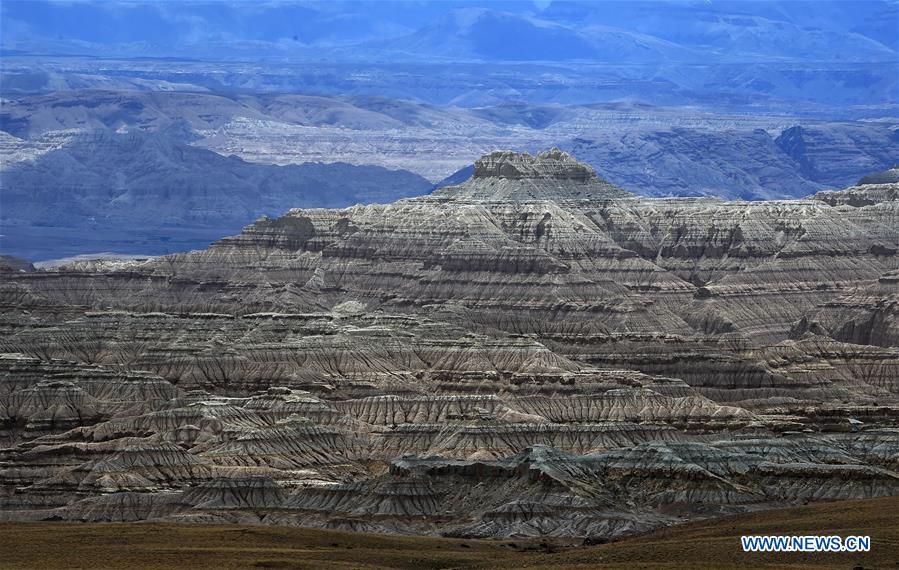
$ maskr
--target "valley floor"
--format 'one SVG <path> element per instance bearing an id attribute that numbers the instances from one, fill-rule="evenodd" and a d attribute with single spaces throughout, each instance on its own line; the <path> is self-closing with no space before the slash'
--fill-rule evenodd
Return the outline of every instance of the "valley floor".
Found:
<path id="1" fill-rule="evenodd" d="M 138 523 L 132 524 L 0 523 L 0 567 L 5 568 L 241 568 L 690 568 L 878 568 L 899 567 L 899 496 L 874 499 L 820 503 L 803 507 L 766 511 L 686 524 L 598 546 L 567 548 L 520 540 L 476 541 L 380 535 L 322 530 L 261 526 Z M 863 554 L 744 554 L 738 538 L 743 535 L 871 535 L 871 551 Z"/>

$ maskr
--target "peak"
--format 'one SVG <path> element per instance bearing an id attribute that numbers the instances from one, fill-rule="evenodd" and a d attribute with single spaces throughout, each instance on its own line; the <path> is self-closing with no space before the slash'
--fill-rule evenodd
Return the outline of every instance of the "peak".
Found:
<path id="1" fill-rule="evenodd" d="M 630 193 L 598 177 L 594 169 L 557 148 L 553 148 L 535 155 L 506 151 L 498 151 L 484 156 L 475 162 L 473 175 L 466 181 L 458 185 L 443 187 L 432 193 L 431 197 L 494 201 L 499 200 L 517 200 L 615 199 L 633 197 Z"/>
<path id="2" fill-rule="evenodd" d="M 497 151 L 482 157 L 475 162 L 474 173 L 474 178 L 535 179 L 547 179 L 589 181 L 597 178 L 595 170 L 590 166 L 579 161 L 569 154 L 557 148 L 553 148 L 533 156 L 528 153 L 519 153 L 511 151 Z"/>

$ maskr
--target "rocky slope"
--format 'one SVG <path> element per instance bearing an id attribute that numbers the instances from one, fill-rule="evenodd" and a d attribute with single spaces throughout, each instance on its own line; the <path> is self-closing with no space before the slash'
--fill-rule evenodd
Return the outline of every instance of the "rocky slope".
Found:
<path id="1" fill-rule="evenodd" d="M 477 161 L 471 179 L 424 197 L 343 209 L 297 209 L 279 218 L 264 217 L 206 250 L 151 259 L 78 261 L 52 270 L 4 272 L 0 291 L 0 503 L 4 519 L 240 521 L 466 537 L 561 536 L 603 540 L 684 520 L 811 501 L 899 494 L 899 346 L 896 324 L 896 276 L 899 271 L 899 204 L 896 183 L 867 184 L 802 200 L 745 203 L 706 198 L 641 199 L 599 178 L 592 168 L 555 149 L 535 155 L 496 152 Z"/>

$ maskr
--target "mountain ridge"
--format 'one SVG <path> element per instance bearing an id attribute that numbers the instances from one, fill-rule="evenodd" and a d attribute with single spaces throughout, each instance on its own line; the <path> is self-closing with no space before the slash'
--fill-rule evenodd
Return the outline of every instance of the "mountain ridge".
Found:
<path id="1" fill-rule="evenodd" d="M 3 251 L 42 259 L 117 249 L 123 253 L 155 254 L 172 252 L 172 247 L 191 249 L 207 246 L 211 240 L 236 230 L 262 214 L 275 214 L 285 210 L 285 204 L 301 202 L 310 206 L 345 206 L 360 202 L 388 202 L 396 198 L 427 193 L 433 185 L 414 173 L 375 166 L 311 163 L 284 166 L 256 164 L 186 144 L 164 133 L 141 132 L 117 133 L 107 130 L 63 134 L 45 146 L 6 136 L 3 141 L 7 153 L 31 158 L 3 164 Z M 92 232 L 93 239 L 59 246 L 57 241 L 77 229 Z M 177 246 L 165 238 L 184 236 Z M 190 235 L 202 230 L 203 236 Z"/>

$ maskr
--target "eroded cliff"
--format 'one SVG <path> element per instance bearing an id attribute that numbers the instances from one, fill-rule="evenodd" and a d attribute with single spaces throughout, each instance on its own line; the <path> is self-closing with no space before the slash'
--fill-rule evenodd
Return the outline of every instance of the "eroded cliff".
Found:
<path id="1" fill-rule="evenodd" d="M 553 535 L 605 539 L 691 518 L 814 500 L 899 494 L 899 341 L 896 288 L 899 271 L 899 185 L 882 179 L 796 201 L 730 202 L 713 199 L 644 199 L 615 187 L 564 153 L 554 150 L 534 156 L 497 152 L 478 161 L 472 179 L 428 196 L 382 205 L 296 210 L 276 219 L 264 218 L 205 250 L 145 260 L 77 262 L 51 270 L 5 271 L 0 288 L 0 438 L 0 516 L 7 519 L 248 521 L 396 532 L 488 537 Z"/>

